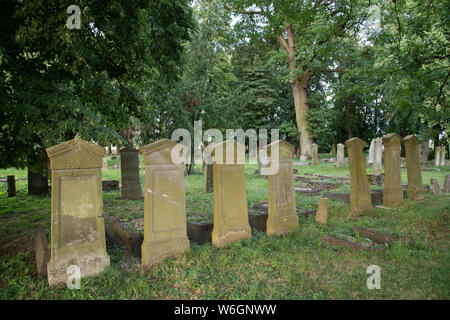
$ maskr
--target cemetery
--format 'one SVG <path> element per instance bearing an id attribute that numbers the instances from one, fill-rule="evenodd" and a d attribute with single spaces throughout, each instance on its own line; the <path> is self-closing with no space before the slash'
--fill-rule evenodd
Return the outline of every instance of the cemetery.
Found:
<path id="1" fill-rule="evenodd" d="M 69 6 L 63 1 L 7 1 L 1 14 L 0 65 L 2 90 L 0 101 L 0 300 L 445 300 L 450 298 L 450 122 L 448 105 L 450 70 L 448 63 L 448 5 L 430 0 L 425 8 L 417 1 L 306 1 L 178 0 L 81 2 Z M 206 308 L 185 304 L 175 309 L 175 315 L 207 314 Z"/>

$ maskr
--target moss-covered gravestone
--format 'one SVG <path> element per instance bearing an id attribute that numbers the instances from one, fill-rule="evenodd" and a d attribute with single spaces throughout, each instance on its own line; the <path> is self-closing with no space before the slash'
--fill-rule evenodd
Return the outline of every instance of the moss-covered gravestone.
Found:
<path id="1" fill-rule="evenodd" d="M 52 172 L 51 213 L 51 257 L 47 267 L 49 285 L 54 285 L 60 282 L 67 282 L 69 266 L 74 265 L 80 267 L 81 277 L 99 274 L 111 262 L 106 252 L 103 209 L 101 171 L 102 165 L 102 158 L 105 152 L 104 148 L 78 139 L 74 139 L 47 149 Z"/>
<path id="2" fill-rule="evenodd" d="M 268 175 L 268 205 L 267 234 L 269 236 L 282 234 L 290 232 L 297 228 L 299 223 L 298 217 L 296 213 L 296 206 L 293 175 L 293 155 L 295 150 L 294 146 L 284 141 L 277 140 L 266 146 L 265 149 L 269 162 L 269 167 L 274 165 L 273 162 L 278 160 L 278 171 L 272 175 Z M 278 155 L 276 152 L 278 148 Z"/>
<path id="3" fill-rule="evenodd" d="M 348 152 L 350 176 L 350 209 L 349 218 L 361 216 L 372 212 L 372 204 L 369 184 L 366 172 L 366 162 L 363 155 L 363 150 L 366 144 L 362 139 L 356 137 L 346 141 L 345 143 L 347 147 Z"/>
<path id="4" fill-rule="evenodd" d="M 402 139 L 404 140 L 406 156 L 407 176 L 408 179 L 407 196 L 409 200 L 419 201 L 424 199 L 424 187 L 422 183 L 422 177 L 420 161 L 421 161 L 420 156 L 419 141 L 417 137 L 413 135 L 409 135 Z"/>
<path id="5" fill-rule="evenodd" d="M 171 155 L 173 148 L 178 144 L 166 138 L 140 148 L 144 155 L 145 171 L 144 214 L 144 240 L 142 246 L 142 264 L 146 265 L 158 263 L 168 256 L 179 255 L 190 250 L 189 241 L 187 237 L 186 216 L 183 163 L 179 164 L 173 163 Z"/>
<path id="6" fill-rule="evenodd" d="M 401 180 L 401 175 L 400 152 L 401 148 L 400 144 L 402 139 L 397 133 L 390 133 L 383 137 L 384 151 L 384 182 L 383 205 L 387 207 L 400 207 L 403 203 L 403 190 Z"/>
<path id="7" fill-rule="evenodd" d="M 245 148 L 240 144 L 232 140 L 228 140 L 216 145 L 212 151 L 213 160 L 214 208 L 214 226 L 212 234 L 212 242 L 215 247 L 223 247 L 228 243 L 251 238 L 251 229 L 249 224 L 248 215 L 244 170 Z"/>
<path id="8" fill-rule="evenodd" d="M 121 193 L 121 199 L 127 199 L 134 200 L 143 198 L 141 185 L 140 181 L 139 170 L 139 161 L 138 157 L 139 151 L 132 147 L 124 147 L 120 149 L 120 152 L 121 185 L 120 189 Z"/>
<path id="9" fill-rule="evenodd" d="M 310 164 L 315 165 L 319 165 L 318 149 L 318 145 L 317 144 L 313 144 L 312 147 L 312 163 Z"/>

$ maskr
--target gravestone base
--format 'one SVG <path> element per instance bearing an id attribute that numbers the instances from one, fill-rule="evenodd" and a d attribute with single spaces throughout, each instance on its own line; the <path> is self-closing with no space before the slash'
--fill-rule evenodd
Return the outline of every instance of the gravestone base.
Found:
<path id="1" fill-rule="evenodd" d="M 245 226 L 240 225 L 231 227 L 223 228 L 221 230 L 213 229 L 212 236 L 212 243 L 217 247 L 224 247 L 227 243 L 234 242 L 245 239 L 251 239 L 252 234 L 251 233 L 251 229 L 248 224 Z"/>
<path id="2" fill-rule="evenodd" d="M 195 222 L 187 221 L 187 234 L 189 239 L 198 243 L 201 244 L 208 242 L 211 242 L 212 238 L 213 223 L 205 224 L 203 224 Z"/>
<path id="3" fill-rule="evenodd" d="M 279 235 L 292 232 L 297 229 L 299 224 L 299 220 L 297 215 L 292 215 L 294 216 L 278 217 L 272 219 L 269 217 L 267 221 L 267 235 L 270 236 Z"/>
<path id="4" fill-rule="evenodd" d="M 69 266 L 74 265 L 80 267 L 81 278 L 88 276 L 93 276 L 102 272 L 104 268 L 110 265 L 110 258 L 102 248 L 99 248 L 99 243 L 93 243 L 88 245 L 69 247 L 65 247 L 58 249 L 58 251 L 47 264 L 48 282 L 51 287 L 61 282 L 66 283 L 70 274 L 66 273 Z"/>
<path id="5" fill-rule="evenodd" d="M 152 241 L 151 243 L 143 242 L 142 247 L 142 265 L 148 265 L 155 264 L 161 262 L 166 258 L 170 256 L 176 256 L 181 255 L 186 252 L 189 252 L 190 248 L 189 240 L 185 237 L 174 239 L 169 240 L 171 241 L 158 242 Z"/>

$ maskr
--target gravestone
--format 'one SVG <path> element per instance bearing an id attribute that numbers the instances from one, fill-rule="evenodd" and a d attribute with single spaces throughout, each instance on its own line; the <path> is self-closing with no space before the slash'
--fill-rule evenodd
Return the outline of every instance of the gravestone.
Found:
<path id="1" fill-rule="evenodd" d="M 173 149 L 178 143 L 167 139 L 162 139 L 141 148 L 141 152 L 144 154 L 145 172 L 144 213 L 144 240 L 142 246 L 142 265 L 154 264 L 160 262 L 169 256 L 179 255 L 190 250 L 190 245 L 187 236 L 185 195 L 184 182 L 184 172 L 183 163 L 177 164 L 173 163 L 171 155 Z"/>
<path id="2" fill-rule="evenodd" d="M 204 156 L 205 165 L 204 168 L 204 187 L 205 185 L 204 191 L 207 193 L 213 192 L 213 168 L 212 157 L 210 153 L 206 152 Z"/>
<path id="3" fill-rule="evenodd" d="M 121 197 L 122 199 L 137 200 L 143 198 L 142 190 L 140 181 L 139 170 L 139 161 L 138 157 L 139 151 L 132 147 L 127 146 L 120 149 L 120 158 L 121 180 L 121 187 L 120 185 Z"/>
<path id="4" fill-rule="evenodd" d="M 343 167 L 345 163 L 345 159 L 344 161 L 345 156 L 344 153 L 345 145 L 340 143 L 340 144 L 337 145 L 337 158 L 335 166 L 337 168 Z"/>
<path id="5" fill-rule="evenodd" d="M 52 172 L 51 213 L 51 257 L 47 267 L 49 285 L 54 285 L 60 282 L 66 282 L 68 277 L 68 267 L 74 265 L 80 267 L 81 277 L 99 274 L 110 263 L 110 259 L 106 252 L 105 234 L 103 212 L 102 186 L 101 179 L 102 158 L 105 152 L 104 148 L 79 139 L 73 139 L 47 149 Z"/>
<path id="6" fill-rule="evenodd" d="M 349 218 L 361 216 L 372 212 L 372 204 L 369 184 L 366 172 L 366 162 L 363 155 L 363 150 L 366 144 L 362 139 L 356 137 L 346 141 L 345 143 L 347 147 L 348 153 L 350 176 L 350 209 Z"/>
<path id="7" fill-rule="evenodd" d="M 450 174 L 447 174 L 445 177 L 444 182 L 443 191 L 447 193 L 450 193 Z"/>
<path id="8" fill-rule="evenodd" d="M 440 165 L 441 147 L 440 146 L 436 146 L 435 149 L 435 160 L 434 165 L 435 167 L 439 167 Z"/>
<path id="9" fill-rule="evenodd" d="M 265 149 L 267 156 L 270 161 L 269 165 L 273 165 L 273 161 L 278 161 L 278 171 L 272 175 L 268 175 L 268 202 L 267 235 L 269 236 L 282 234 L 290 232 L 298 227 L 298 217 L 296 213 L 296 205 L 293 174 L 293 155 L 295 150 L 294 146 L 284 141 L 277 140 L 266 146 Z M 278 148 L 278 159 L 276 153 L 276 148 Z"/>
<path id="10" fill-rule="evenodd" d="M 212 234 L 212 242 L 215 247 L 223 247 L 228 243 L 251 238 L 251 230 L 248 219 L 248 214 L 244 170 L 244 155 L 245 150 L 243 146 L 232 140 L 228 140 L 216 145 L 212 151 L 213 163 L 213 177 L 214 207 L 214 226 Z"/>
<path id="11" fill-rule="evenodd" d="M 441 195 L 442 193 L 437 179 L 435 178 L 430 178 L 430 193 L 436 195 Z"/>
<path id="12" fill-rule="evenodd" d="M 447 150 L 446 151 L 446 146 L 441 146 L 440 159 L 439 157 L 440 162 L 440 166 L 442 167 L 445 166 L 445 161 Z"/>
<path id="13" fill-rule="evenodd" d="M 7 176 L 7 193 L 8 197 L 13 197 L 16 195 L 16 191 L 15 176 L 13 175 L 9 175 L 11 176 Z"/>
<path id="14" fill-rule="evenodd" d="M 419 141 L 417 137 L 413 135 L 407 135 L 403 140 L 405 147 L 406 158 L 407 172 L 408 183 L 407 190 L 407 198 L 410 200 L 419 201 L 424 199 L 424 188 L 422 182 L 422 178 L 420 160 L 420 152 Z"/>
<path id="15" fill-rule="evenodd" d="M 384 160 L 385 164 L 384 177 L 384 182 L 383 205 L 386 207 L 400 207 L 403 203 L 403 191 L 401 179 L 400 153 L 401 149 L 400 143 L 402 139 L 397 133 L 390 133 L 383 137 L 384 151 L 385 155 Z"/>
<path id="16" fill-rule="evenodd" d="M 316 213 L 316 222 L 320 224 L 325 225 L 327 224 L 328 210 L 328 199 L 326 198 L 321 198 L 319 201 L 318 209 Z"/>
<path id="17" fill-rule="evenodd" d="M 382 170 L 383 149 L 383 143 L 381 138 L 378 138 L 374 139 L 374 157 L 373 170 L 376 175 L 381 174 Z"/>
<path id="18" fill-rule="evenodd" d="M 310 164 L 315 165 L 319 165 L 318 149 L 318 145 L 314 143 L 312 146 L 312 163 Z"/>
<path id="19" fill-rule="evenodd" d="M 367 162 L 368 166 L 372 166 L 374 162 L 374 140 L 373 138 L 370 144 L 369 153 Z"/>

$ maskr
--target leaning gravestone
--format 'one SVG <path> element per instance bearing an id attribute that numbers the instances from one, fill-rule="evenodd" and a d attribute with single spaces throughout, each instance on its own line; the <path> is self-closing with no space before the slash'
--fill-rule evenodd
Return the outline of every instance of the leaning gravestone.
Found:
<path id="1" fill-rule="evenodd" d="M 373 138 L 370 144 L 369 153 L 367 162 L 368 166 L 372 166 L 374 162 L 374 140 Z"/>
<path id="2" fill-rule="evenodd" d="M 81 277 L 99 274 L 110 263 L 110 259 L 106 252 L 105 234 L 103 212 L 102 187 L 101 176 L 102 158 L 105 152 L 104 148 L 78 139 L 73 139 L 47 149 L 52 172 L 51 213 L 51 257 L 47 267 L 49 285 L 54 285 L 60 282 L 66 282 L 68 278 L 68 268 L 73 265 L 80 268 Z"/>
<path id="3" fill-rule="evenodd" d="M 169 256 L 179 255 L 190 250 L 190 245 L 187 236 L 183 162 L 182 164 L 173 163 L 171 154 L 173 149 L 178 143 L 167 139 L 163 139 L 142 147 L 140 151 L 144 154 L 145 172 L 144 225 L 144 240 L 142 246 L 142 264 L 146 265 L 158 263 Z"/>
<path id="4" fill-rule="evenodd" d="M 313 144 L 312 147 L 312 163 L 310 164 L 315 165 L 319 165 L 318 149 L 318 145 L 317 144 Z"/>
<path id="5" fill-rule="evenodd" d="M 424 187 L 422 183 L 422 178 L 420 160 L 421 162 L 420 156 L 419 141 L 417 137 L 413 135 L 407 135 L 403 140 L 405 147 L 406 158 L 407 172 L 408 183 L 407 190 L 407 196 L 409 200 L 419 201 L 424 199 Z"/>
<path id="6" fill-rule="evenodd" d="M 124 147 L 120 149 L 120 158 L 121 180 L 121 198 L 124 199 L 135 200 L 142 199 L 143 197 L 139 173 L 139 162 L 138 155 L 139 151 L 134 148 L 130 147 Z"/>
<path id="7" fill-rule="evenodd" d="M 212 151 L 213 162 L 213 177 L 214 207 L 214 226 L 212 234 L 212 242 L 215 247 L 223 247 L 228 243 L 251 238 L 251 229 L 249 224 L 248 215 L 244 170 L 244 162 L 245 150 L 243 146 L 232 140 L 228 140 L 216 145 Z"/>
<path id="8" fill-rule="evenodd" d="M 382 146 L 383 148 L 383 143 L 381 138 L 378 138 L 374 139 L 374 157 L 373 170 L 376 175 L 377 175 L 381 174 L 382 170 L 382 155 L 383 151 Z"/>
<path id="9" fill-rule="evenodd" d="M 290 232 L 298 227 L 299 221 L 296 212 L 296 206 L 293 173 L 293 163 L 292 161 L 295 148 L 294 146 L 284 141 L 277 140 L 266 146 L 265 151 L 270 162 L 269 167 L 274 165 L 273 162 L 278 160 L 278 171 L 274 174 L 268 174 L 268 203 L 267 234 L 268 236 L 284 234 Z"/>
<path id="10" fill-rule="evenodd" d="M 350 209 L 349 218 L 357 217 L 372 212 L 372 204 L 369 184 L 366 172 L 366 163 L 363 154 L 363 148 L 367 145 L 361 138 L 356 137 L 346 141 L 345 143 L 347 147 L 348 152 L 350 176 Z"/>
<path id="11" fill-rule="evenodd" d="M 344 157 L 345 159 L 344 153 L 345 145 L 340 143 L 340 144 L 337 145 L 337 158 L 335 166 L 337 168 L 343 167 L 345 163 L 343 162 L 345 162 Z"/>
<path id="12" fill-rule="evenodd" d="M 385 169 L 384 182 L 383 205 L 386 207 L 400 207 L 403 203 L 403 191 L 401 179 L 400 152 L 401 148 L 400 144 L 402 139 L 397 133 L 390 133 L 383 137 L 383 143 L 385 147 L 384 154 L 385 152 Z"/>
<path id="13" fill-rule="evenodd" d="M 439 167 L 440 165 L 441 147 L 440 146 L 436 146 L 434 149 L 435 153 L 435 161 L 434 165 L 435 167 Z"/>
<path id="14" fill-rule="evenodd" d="M 441 167 L 445 166 L 445 160 L 447 151 L 445 146 L 441 146 L 440 151 L 441 149 L 440 155 L 440 159 L 439 157 L 440 162 L 439 166 L 441 166 Z"/>

